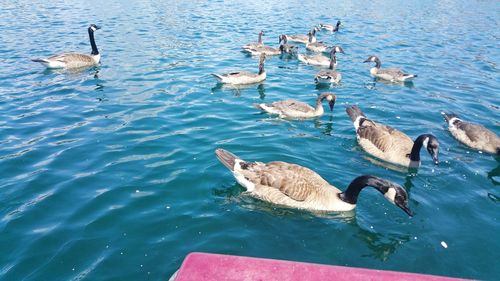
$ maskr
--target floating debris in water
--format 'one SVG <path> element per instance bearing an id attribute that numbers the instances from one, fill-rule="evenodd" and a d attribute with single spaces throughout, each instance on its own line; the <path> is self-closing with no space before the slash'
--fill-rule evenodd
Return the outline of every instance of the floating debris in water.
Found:
<path id="1" fill-rule="evenodd" d="M 448 246 L 446 242 L 442 241 L 441 242 L 441 246 L 445 248 L 445 249 L 449 247 Z"/>

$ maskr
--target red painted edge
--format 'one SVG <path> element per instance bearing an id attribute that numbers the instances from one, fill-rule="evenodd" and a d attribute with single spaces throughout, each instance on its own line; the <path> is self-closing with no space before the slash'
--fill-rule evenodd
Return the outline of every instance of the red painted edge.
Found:
<path id="1" fill-rule="evenodd" d="M 187 255 L 182 264 L 174 280 L 177 281 L 199 280 L 208 281 L 255 281 L 259 280 L 266 281 L 282 280 L 293 281 L 315 281 L 336 280 L 340 281 L 347 280 L 351 281 L 356 280 L 388 281 L 395 280 L 401 281 L 406 280 L 441 281 L 464 280 L 466 279 L 460 279 L 421 274 L 369 269 L 327 265 L 259 258 L 205 253 L 194 252 Z"/>

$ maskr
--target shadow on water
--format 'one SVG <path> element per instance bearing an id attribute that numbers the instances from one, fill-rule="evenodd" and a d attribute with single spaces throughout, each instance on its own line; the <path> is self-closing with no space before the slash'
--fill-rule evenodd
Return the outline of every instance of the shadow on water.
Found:
<path id="1" fill-rule="evenodd" d="M 332 136 L 333 128 L 333 117 L 331 114 L 328 118 L 328 121 L 324 122 L 320 121 L 322 120 L 318 118 L 314 120 L 314 127 L 317 129 L 321 129 L 321 128 L 324 123 L 324 128 L 322 131 L 323 134 L 328 136 Z"/>
<path id="2" fill-rule="evenodd" d="M 241 85 L 236 85 L 226 84 L 218 82 L 215 86 L 211 88 L 211 92 L 215 93 L 216 92 L 221 92 L 228 91 L 232 92 L 233 95 L 238 97 L 241 96 L 241 95 L 244 90 L 253 89 L 255 88 L 258 91 L 260 100 L 265 98 L 265 88 L 264 83 L 253 84 Z"/>
<path id="3" fill-rule="evenodd" d="M 366 88 L 370 90 L 375 90 L 376 88 L 376 84 L 379 83 L 391 86 L 402 86 L 412 89 L 415 87 L 413 81 L 400 82 L 398 81 L 390 81 L 378 78 L 373 78 L 373 80 L 366 82 L 365 83 L 365 88 Z"/>
<path id="4" fill-rule="evenodd" d="M 411 241 L 411 235 L 395 234 L 383 234 L 362 229 L 363 228 L 359 227 L 359 232 L 353 236 L 360 239 L 366 243 L 371 252 L 361 256 L 367 257 L 371 257 L 382 261 L 386 261 L 395 251 L 405 243 Z"/>
<path id="5" fill-rule="evenodd" d="M 76 79 L 85 77 L 89 75 L 89 74 L 93 75 L 93 78 L 98 79 L 99 77 L 100 66 L 98 65 L 96 66 L 91 66 L 75 68 L 66 69 L 62 68 L 56 69 L 45 68 L 43 72 L 42 73 L 43 75 L 47 75 L 58 74 L 67 76 L 69 78 Z"/>
<path id="6" fill-rule="evenodd" d="M 497 167 L 488 172 L 487 177 L 491 180 L 494 185 L 500 185 L 500 164 L 498 164 Z M 496 157 L 497 163 L 500 162 L 500 157 Z"/>

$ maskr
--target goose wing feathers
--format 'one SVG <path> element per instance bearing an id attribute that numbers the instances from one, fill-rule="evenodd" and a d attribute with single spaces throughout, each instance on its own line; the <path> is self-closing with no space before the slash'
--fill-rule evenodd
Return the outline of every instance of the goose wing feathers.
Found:
<path id="1" fill-rule="evenodd" d="M 485 140 L 486 142 L 494 140 L 496 136 L 490 131 L 481 125 L 467 122 L 463 122 L 458 125 L 458 129 L 463 130 L 467 136 L 472 142 L 476 142 L 480 141 Z"/>
<path id="2" fill-rule="evenodd" d="M 319 72 L 318 72 L 316 76 L 316 78 L 328 79 L 329 78 L 333 80 L 335 80 L 339 75 L 339 73 L 337 71 L 333 70 L 323 70 Z"/>
<path id="3" fill-rule="evenodd" d="M 500 155 L 500 138 L 494 133 L 483 126 L 479 124 L 472 123 L 466 122 L 460 122 L 457 126 L 458 131 L 455 134 L 457 139 L 468 145 L 472 147 L 480 150 L 484 150 L 491 153 Z M 466 138 L 462 138 L 459 132 L 460 130 L 464 132 Z"/>
<path id="4" fill-rule="evenodd" d="M 244 77 L 248 77 L 253 78 L 258 76 L 259 75 L 255 73 L 245 72 L 230 72 L 232 73 L 224 74 L 223 74 L 219 76 L 226 77 L 237 78 Z"/>
<path id="5" fill-rule="evenodd" d="M 307 168 L 294 164 L 278 161 L 273 161 L 275 162 L 263 163 L 256 162 L 239 171 L 241 173 L 250 181 L 256 185 L 256 190 L 260 186 L 264 188 L 271 188 L 296 201 L 304 201 L 310 196 L 314 194 L 322 187 L 329 185 L 323 178 L 313 171 Z"/>
<path id="6" fill-rule="evenodd" d="M 84 63 L 94 63 L 94 61 L 92 57 L 88 55 L 84 54 L 72 53 L 64 53 L 66 54 L 56 55 L 52 56 L 48 58 L 48 60 L 52 60 L 59 61 L 65 63 L 75 62 L 76 61 Z"/>
<path id="7" fill-rule="evenodd" d="M 409 153 L 413 145 L 413 141 L 409 137 L 403 133 L 391 127 L 380 124 L 374 122 L 369 120 L 365 120 L 358 130 L 358 137 L 369 141 L 380 150 L 383 152 L 397 151 L 404 150 L 403 153 Z"/>
<path id="8" fill-rule="evenodd" d="M 310 105 L 294 100 L 285 100 L 281 101 L 274 102 L 269 106 L 271 106 L 281 111 L 292 111 L 307 112 L 314 111 L 314 110 Z"/>

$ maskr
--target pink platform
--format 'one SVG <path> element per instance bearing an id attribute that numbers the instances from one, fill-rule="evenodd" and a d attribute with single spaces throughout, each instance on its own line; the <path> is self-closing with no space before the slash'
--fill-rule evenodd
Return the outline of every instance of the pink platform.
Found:
<path id="1" fill-rule="evenodd" d="M 255 281 L 259 280 L 266 281 L 278 280 L 295 281 L 304 281 L 347 280 L 351 281 L 356 280 L 382 280 L 386 281 L 397 280 L 399 281 L 406 280 L 442 281 L 465 280 L 438 276 L 399 272 L 346 267 L 287 261 L 227 255 L 200 253 L 190 253 L 185 259 L 175 278 L 170 279 L 177 281 L 197 280 L 210 281 Z"/>

